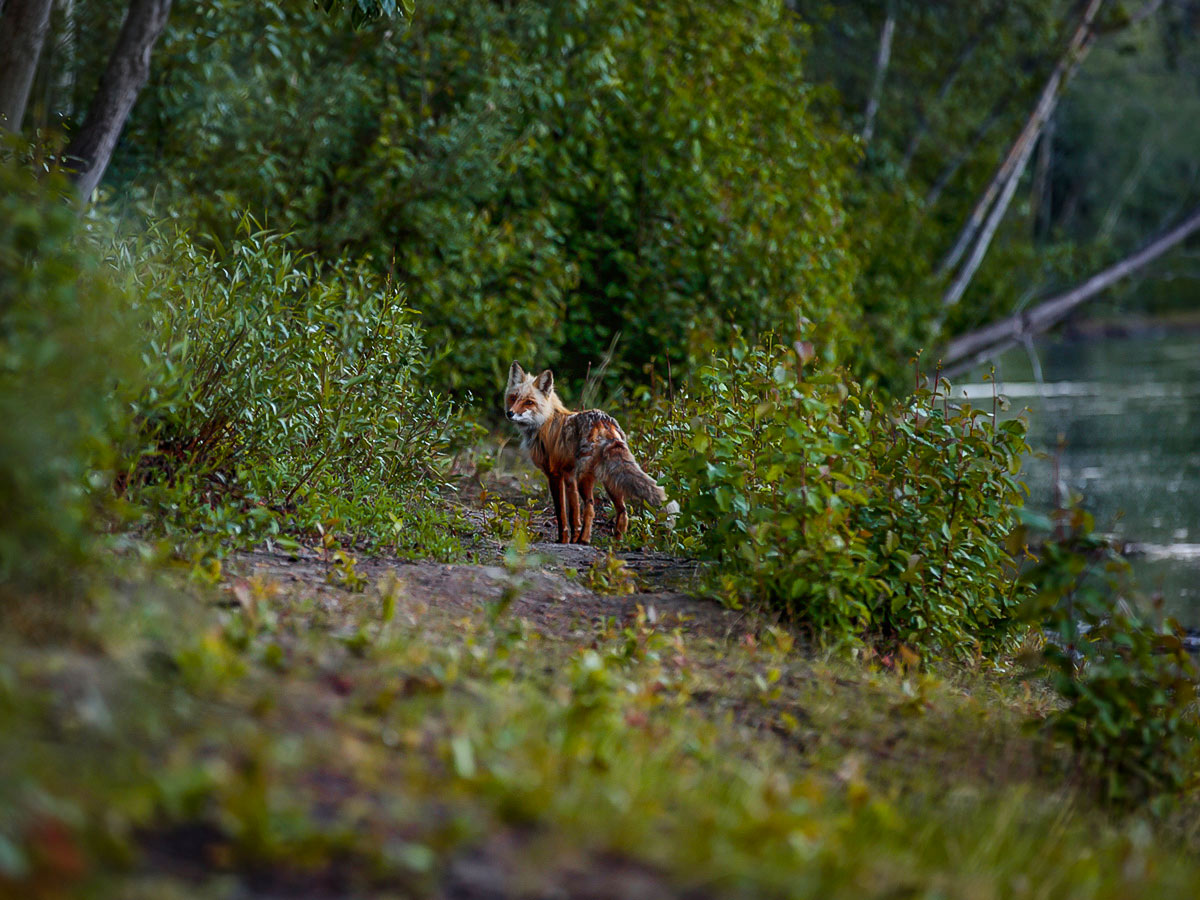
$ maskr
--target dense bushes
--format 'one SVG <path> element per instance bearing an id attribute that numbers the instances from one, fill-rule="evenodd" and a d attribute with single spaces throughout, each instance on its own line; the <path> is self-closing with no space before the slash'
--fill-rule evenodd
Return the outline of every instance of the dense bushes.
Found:
<path id="1" fill-rule="evenodd" d="M 244 222 L 239 236 L 221 257 L 198 247 L 182 233 L 154 236 L 142 246 L 124 248 L 130 267 L 137 270 L 150 325 L 145 354 L 149 382 L 133 405 L 138 427 L 124 478 L 134 494 L 166 518 L 238 539 L 277 529 L 288 516 L 301 526 L 314 526 L 346 514 L 345 530 L 370 534 L 406 512 L 388 501 L 404 494 L 416 508 L 425 502 L 417 496 L 436 484 L 455 427 L 451 408 L 427 384 L 428 364 L 415 318 L 396 287 L 355 265 L 321 266 L 288 252 L 280 236 L 254 231 Z"/>
<path id="2" fill-rule="evenodd" d="M 236 242 L 219 254 L 201 249 L 182 232 L 153 233 L 104 253 L 87 230 L 105 233 L 82 215 L 69 187 L 50 175 L 37 179 L 26 164 L 6 163 L 0 172 L 0 458 L 0 593 L 20 596 L 65 593 L 87 569 L 116 491 L 143 511 L 153 534 L 165 527 L 185 545 L 202 531 L 227 544 L 240 545 L 283 530 L 331 529 L 409 553 L 441 557 L 459 552 L 449 513 L 437 496 L 452 440 L 462 429 L 447 401 L 433 390 L 417 321 L 397 288 L 357 265 L 319 265 L 289 253 L 280 237 L 242 227 Z"/>
<path id="3" fill-rule="evenodd" d="M 82 229 L 75 200 L 66 182 L 51 176 L 39 181 L 28 165 L 0 157 L 0 599 L 26 594 L 63 596 L 92 558 L 99 514 L 109 491 L 112 440 L 121 417 L 111 392 L 117 379 L 132 380 L 136 327 L 127 315 L 128 299 L 117 287 Z"/>
<path id="4" fill-rule="evenodd" d="M 758 602 L 809 627 L 820 640 L 837 644 L 866 636 L 907 643 L 937 653 L 962 656 L 1001 645 L 1017 621 L 1016 573 L 1004 543 L 1021 496 L 1016 474 L 1025 443 L 1023 426 L 1014 420 L 994 428 L 989 415 L 944 404 L 944 391 L 919 390 L 904 402 L 888 403 L 841 374 L 805 374 L 802 361 L 811 350 L 798 346 L 736 347 L 731 358 L 719 358 L 699 371 L 694 390 L 676 400 L 659 425 L 664 464 L 684 505 L 683 523 L 700 530 L 703 551 L 720 562 L 717 588 L 729 600 Z"/>
<path id="5" fill-rule="evenodd" d="M 828 335 L 821 345 L 832 355 L 847 335 L 857 307 L 847 287 L 854 276 L 838 194 L 849 147 L 820 126 L 809 112 L 813 91 L 804 81 L 794 25 L 776 0 L 746 0 L 699 10 L 680 0 L 497 4 L 456 1 L 419 6 L 407 31 L 385 21 L 355 33 L 303 4 L 218 4 L 178 15 L 156 59 L 156 80 L 131 124 L 117 172 L 227 241 L 230 208 L 249 210 L 322 259 L 367 258 L 402 282 L 423 318 L 431 347 L 449 352 L 437 372 L 444 385 L 490 392 L 512 358 L 536 358 L 574 380 L 620 335 L 611 372 L 637 376 L 650 361 L 682 363 L 725 341 L 734 322 L 752 331 L 789 327 L 803 314 Z"/>
<path id="6" fill-rule="evenodd" d="M 1155 625 L 1146 615 L 1145 602 L 1137 602 L 1127 565 L 1107 539 L 1095 533 L 1091 515 L 1077 508 L 1057 511 L 1053 532 L 1040 549 L 1040 558 L 1024 577 L 1035 590 L 1031 599 L 1034 620 L 1043 621 L 1050 638 L 1044 650 L 1046 670 L 1063 703 L 1040 724 L 1048 737 L 1071 745 L 1082 772 L 1096 785 L 1105 801 L 1124 803 L 1167 797 L 1195 786 L 1200 775 L 1200 721 L 1196 708 L 1197 668 L 1182 643 L 1179 626 L 1170 620 Z"/>

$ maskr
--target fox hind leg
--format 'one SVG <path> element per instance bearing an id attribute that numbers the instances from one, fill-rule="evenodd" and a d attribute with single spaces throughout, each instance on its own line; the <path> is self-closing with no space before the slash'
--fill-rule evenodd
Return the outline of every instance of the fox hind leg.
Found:
<path id="1" fill-rule="evenodd" d="M 624 535 L 628 528 L 629 518 L 627 509 L 623 495 L 609 487 L 607 489 L 610 497 L 614 505 L 614 511 L 616 515 L 615 524 L 615 536 L 619 539 Z"/>
<path id="2" fill-rule="evenodd" d="M 579 543 L 584 544 L 590 543 L 593 522 L 595 513 L 594 484 L 594 478 L 585 476 L 578 481 L 580 499 L 583 507 L 582 522 L 582 528 L 579 538 Z"/>

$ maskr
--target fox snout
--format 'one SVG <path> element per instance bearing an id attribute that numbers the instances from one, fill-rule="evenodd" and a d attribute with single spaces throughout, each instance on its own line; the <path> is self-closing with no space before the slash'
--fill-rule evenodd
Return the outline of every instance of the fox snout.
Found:
<path id="1" fill-rule="evenodd" d="M 507 418 L 511 420 L 515 418 L 515 413 L 510 409 L 506 411 Z"/>

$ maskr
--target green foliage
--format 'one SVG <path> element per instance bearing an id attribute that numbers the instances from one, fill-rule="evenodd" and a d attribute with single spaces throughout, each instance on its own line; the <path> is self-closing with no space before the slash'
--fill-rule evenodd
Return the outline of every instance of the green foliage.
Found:
<path id="1" fill-rule="evenodd" d="M 1037 591 L 1031 599 L 1037 617 L 1044 619 L 1049 638 L 1044 651 L 1044 663 L 1064 704 L 1041 723 L 1048 737 L 1071 745 L 1081 769 L 1097 786 L 1104 801 L 1131 804 L 1151 798 L 1161 800 L 1195 786 L 1200 766 L 1200 723 L 1196 709 L 1197 667 L 1181 642 L 1181 628 L 1170 619 L 1156 626 L 1121 598 L 1132 597 L 1127 564 L 1106 538 L 1096 534 L 1091 516 L 1079 508 L 1059 511 L 1054 537 L 1042 546 L 1038 562 L 1023 576 Z"/>
<path id="2" fill-rule="evenodd" d="M 1093 271 L 1128 253 L 1176 222 L 1198 199 L 1192 158 L 1185 150 L 1197 139 L 1193 133 L 1200 114 L 1200 95 L 1193 89 L 1200 71 L 1200 49 L 1194 5 L 1189 2 L 1168 2 L 1139 25 L 1098 44 L 1063 100 L 1056 124 L 1044 227 L 1053 236 L 1093 250 L 1089 264 Z M 1097 302 L 1106 313 L 1114 307 L 1136 311 L 1195 310 L 1190 290 L 1180 288 L 1180 280 L 1194 277 L 1186 252 L 1167 255 L 1144 277 L 1118 287 Z"/>
<path id="3" fill-rule="evenodd" d="M 156 56 L 156 81 L 128 129 L 123 174 L 137 196 L 150 193 L 228 242 L 228 208 L 245 209 L 292 234 L 289 242 L 324 259 L 367 258 L 405 284 L 413 307 L 421 311 L 430 345 L 449 354 L 436 368 L 441 385 L 490 393 L 511 359 L 534 357 L 576 382 L 618 336 L 613 376 L 636 377 L 652 361 L 680 366 L 728 337 L 733 322 L 750 330 L 792 327 L 800 314 L 820 325 L 823 354 L 836 354 L 857 306 L 849 291 L 853 270 L 838 193 L 849 149 L 810 114 L 813 91 L 804 80 L 793 24 L 777 0 L 742 0 L 697 13 L 683 0 L 499 4 L 456 1 L 421 5 L 407 30 L 380 23 L 351 34 L 304 7 L 267 3 L 181 12 Z"/>
<path id="4" fill-rule="evenodd" d="M 603 594 L 621 595 L 635 593 L 637 589 L 636 577 L 623 560 L 610 552 L 595 559 L 582 574 L 581 583 L 590 590 Z"/>
<path id="5" fill-rule="evenodd" d="M 6 150 L 0 161 L 0 423 L 0 596 L 7 598 L 29 591 L 63 596 L 92 557 L 100 515 L 111 480 L 111 442 L 122 418 L 111 394 L 116 378 L 132 378 L 136 325 L 127 313 L 129 300 L 115 284 L 112 271 L 103 264 L 84 227 L 69 184 L 54 176 L 36 177 L 25 163 L 15 161 Z"/>
<path id="6" fill-rule="evenodd" d="M 151 328 L 144 359 L 150 373 L 147 386 L 133 405 L 138 427 L 125 475 L 130 492 L 168 522 L 240 541 L 276 532 L 285 520 L 308 529 L 332 521 L 399 546 L 425 491 L 436 491 L 457 426 L 452 408 L 426 384 L 428 363 L 415 317 L 396 288 L 357 265 L 324 266 L 289 252 L 280 236 L 254 231 L 244 222 L 239 236 L 222 256 L 202 249 L 181 232 L 157 236 L 145 246 L 126 247 L 128 265 L 138 273 Z"/>
<path id="7" fill-rule="evenodd" d="M 317 0 L 329 12 L 347 10 L 351 20 L 357 26 L 383 18 L 411 18 L 415 5 L 413 0 Z"/>
<path id="8" fill-rule="evenodd" d="M 468 877 L 508 895 L 678 896 L 844 899 L 891 895 L 899 883 L 915 896 L 970 897 L 995 884 L 1014 899 L 1190 897 L 1199 869 L 1193 850 L 1153 819 L 1102 812 L 1042 779 L 1030 764 L 1034 743 L 1018 727 L 1028 701 L 1005 697 L 985 676 L 923 677 L 918 685 L 858 663 L 825 663 L 768 640 L 708 640 L 694 628 L 656 625 L 650 612 L 618 623 L 569 617 L 543 628 L 431 600 L 414 585 L 381 585 L 333 604 L 313 597 L 315 585 L 253 579 L 217 596 L 151 592 L 116 604 L 101 645 L 117 651 L 78 654 L 5 644 L 0 657 L 0 821 L 0 889 L 13 896 L 192 897 L 269 891 L 295 897 L 317 886 L 328 895 L 367 898 L 451 896 Z"/>
<path id="9" fill-rule="evenodd" d="M 727 601 L 760 603 L 806 626 L 821 640 L 832 645 L 864 638 L 903 642 L 930 653 L 964 656 L 1001 646 L 1015 627 L 1015 570 L 1003 543 L 1022 498 L 1016 474 L 1025 445 L 1023 424 L 1016 420 L 994 427 L 991 417 L 967 406 L 948 406 L 944 381 L 932 390 L 921 388 L 905 401 L 890 403 L 840 373 L 805 373 L 802 360 L 812 352 L 802 343 L 795 348 L 769 345 L 750 349 L 743 345 L 699 371 L 693 391 L 676 397 L 655 435 L 674 485 L 667 492 L 683 501 L 683 526 L 700 530 L 702 552 L 719 561 L 717 586 Z"/>

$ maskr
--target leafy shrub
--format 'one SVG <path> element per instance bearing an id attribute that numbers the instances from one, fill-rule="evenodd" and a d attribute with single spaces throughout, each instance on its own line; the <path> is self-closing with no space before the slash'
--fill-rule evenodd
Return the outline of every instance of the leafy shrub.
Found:
<path id="1" fill-rule="evenodd" d="M 0 596 L 18 597 L 25 593 L 67 595 L 70 585 L 92 559 L 96 534 L 94 520 L 111 477 L 111 444 L 121 416 L 112 396 L 114 380 L 130 373 L 136 329 L 127 315 L 130 304 L 89 241 L 69 184 L 54 176 L 35 177 L 31 166 L 5 153 L 0 157 L 0 424 Z"/>
<path id="2" fill-rule="evenodd" d="M 145 361 L 150 371 L 147 387 L 135 403 L 138 442 L 130 456 L 125 478 L 138 497 L 169 520 L 236 539 L 278 530 L 281 516 L 308 526 L 340 517 L 369 532 L 387 533 L 389 519 L 406 518 L 404 503 L 395 509 L 387 500 L 406 494 L 414 507 L 425 502 L 419 495 L 437 484 L 456 425 L 451 407 L 426 384 L 426 358 L 416 320 L 399 290 L 358 265 L 325 266 L 288 251 L 279 235 L 253 231 L 245 221 L 240 235 L 223 256 L 201 249 L 181 232 L 158 237 L 156 247 L 125 247 L 132 268 L 135 259 L 151 323 Z"/>
<path id="3" fill-rule="evenodd" d="M 1200 724 L 1195 709 L 1197 668 L 1183 645 L 1179 625 L 1169 620 L 1155 626 L 1121 598 L 1134 596 L 1127 564 L 1107 539 L 1095 533 L 1092 517 L 1080 508 L 1059 511 L 1055 535 L 1042 546 L 1038 561 L 1024 577 L 1035 590 L 1032 600 L 1036 618 L 1044 620 L 1049 639 L 1044 649 L 1044 664 L 1064 704 L 1041 723 L 1047 738 L 1064 741 L 1072 747 L 1081 770 L 1097 784 L 1104 800 L 1118 804 L 1171 796 L 1195 784 L 1200 766 Z"/>
<path id="4" fill-rule="evenodd" d="M 354 33 L 304 4 L 242 4 L 181 10 L 156 57 L 156 79 L 130 125 L 116 177 L 152 176 L 155 193 L 225 241 L 229 236 L 228 207 L 247 210 L 294 233 L 290 242 L 327 260 L 369 256 L 407 285 L 412 306 L 421 311 L 430 345 L 449 354 L 435 369 L 442 384 L 490 393 L 511 359 L 534 356 L 576 382 L 619 334 L 612 373 L 637 376 L 653 360 L 681 365 L 729 335 L 734 322 L 751 331 L 788 327 L 802 314 L 829 331 L 831 353 L 856 313 L 849 287 L 854 272 L 838 193 L 851 150 L 809 112 L 815 93 L 805 81 L 793 22 L 779 0 L 744 0 L 697 11 L 684 0 L 495 4 L 456 0 L 418 6 L 408 30 L 383 22 Z"/>
<path id="5" fill-rule="evenodd" d="M 751 349 L 738 344 L 731 355 L 699 370 L 693 387 L 659 418 L 657 435 L 663 467 L 677 483 L 667 492 L 683 500 L 682 524 L 698 532 L 701 551 L 719 562 L 716 588 L 728 601 L 760 603 L 809 628 L 820 640 L 835 644 L 867 638 L 904 642 L 930 652 L 963 656 L 1003 644 L 1017 621 L 1016 573 L 1004 544 L 1022 495 L 1016 475 L 1025 445 L 1023 424 L 1014 420 L 997 426 L 977 409 L 946 405 L 943 390 L 920 389 L 904 402 L 888 403 L 840 373 L 805 373 L 802 360 L 811 353 L 802 343 L 793 348 L 769 344 Z"/>

